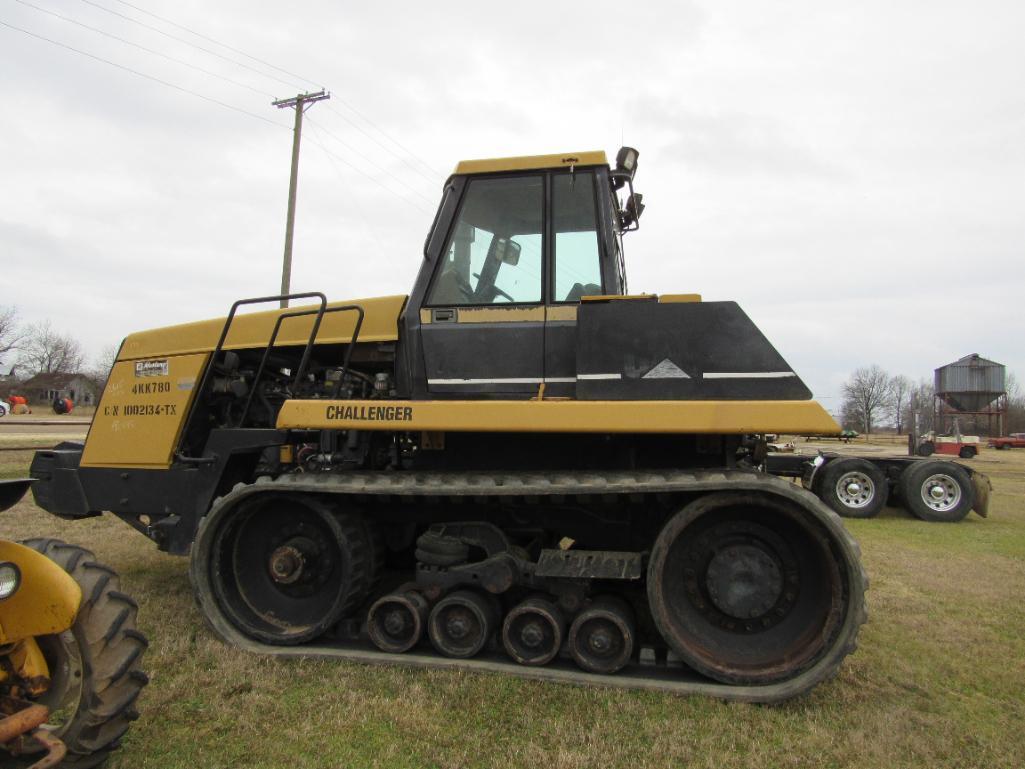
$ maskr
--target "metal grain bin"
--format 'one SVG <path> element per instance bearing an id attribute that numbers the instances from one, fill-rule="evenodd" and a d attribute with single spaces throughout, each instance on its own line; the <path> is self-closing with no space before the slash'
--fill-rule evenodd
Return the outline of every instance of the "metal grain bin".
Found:
<path id="1" fill-rule="evenodd" d="M 974 412 L 985 411 L 989 405 L 1003 395 L 1006 390 L 1006 370 L 1004 365 L 984 358 L 977 354 L 970 354 L 952 363 L 943 366 L 935 370 L 934 384 L 936 395 L 953 409 L 966 412 Z"/>

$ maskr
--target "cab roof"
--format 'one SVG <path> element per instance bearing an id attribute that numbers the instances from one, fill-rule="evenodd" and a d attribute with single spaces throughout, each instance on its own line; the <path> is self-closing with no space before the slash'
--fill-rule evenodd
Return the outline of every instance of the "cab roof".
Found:
<path id="1" fill-rule="evenodd" d="M 609 165 L 605 151 L 586 151 L 583 152 L 473 160 L 465 160 L 458 163 L 454 172 L 458 175 L 480 174 L 511 171 L 535 170 L 576 166 Z"/>

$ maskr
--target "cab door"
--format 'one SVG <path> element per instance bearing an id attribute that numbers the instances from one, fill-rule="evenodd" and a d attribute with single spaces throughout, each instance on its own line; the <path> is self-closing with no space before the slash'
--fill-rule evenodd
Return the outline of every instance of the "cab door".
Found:
<path id="1" fill-rule="evenodd" d="M 605 267 L 609 260 L 602 257 L 607 252 L 599 235 L 602 230 L 599 218 L 599 187 L 594 170 L 553 173 L 551 179 L 551 245 L 550 296 L 546 314 L 544 375 L 547 395 L 573 397 L 576 393 L 577 371 L 577 312 L 581 297 L 619 292 L 618 283 Z"/>
<path id="2" fill-rule="evenodd" d="M 468 182 L 456 219 L 437 265 L 420 312 L 420 331 L 428 393 L 456 397 L 529 397 L 536 394 L 544 376 L 545 307 L 543 297 L 544 253 L 544 175 L 528 175 L 473 178 Z"/>

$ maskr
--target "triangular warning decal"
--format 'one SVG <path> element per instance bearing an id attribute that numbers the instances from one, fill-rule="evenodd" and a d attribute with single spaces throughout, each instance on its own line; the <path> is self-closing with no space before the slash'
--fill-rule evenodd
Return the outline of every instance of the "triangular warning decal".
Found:
<path id="1" fill-rule="evenodd" d="M 669 379 L 678 378 L 689 379 L 690 376 L 669 359 L 665 358 L 642 377 L 644 379 Z"/>

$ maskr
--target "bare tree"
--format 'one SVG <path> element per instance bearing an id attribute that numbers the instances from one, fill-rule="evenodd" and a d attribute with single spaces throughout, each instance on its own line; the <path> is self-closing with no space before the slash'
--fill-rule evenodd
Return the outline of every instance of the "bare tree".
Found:
<path id="1" fill-rule="evenodd" d="M 907 421 L 909 429 L 916 432 L 920 435 L 934 429 L 934 408 L 935 392 L 933 382 L 928 379 L 922 379 L 913 388 L 908 399 L 908 414 Z"/>
<path id="2" fill-rule="evenodd" d="M 1004 432 L 1008 433 L 1025 431 L 1025 396 L 1016 376 L 1013 372 L 1007 372 L 1005 388 L 1007 393 L 1008 411 Z"/>
<path id="3" fill-rule="evenodd" d="M 47 320 L 29 327 L 26 334 L 26 341 L 20 346 L 19 362 L 34 374 L 77 373 L 83 367 L 84 355 L 80 343 L 69 335 L 62 334 L 53 329 L 51 323 Z"/>
<path id="4" fill-rule="evenodd" d="M 18 348 L 23 341 L 25 336 L 18 322 L 18 315 L 16 307 L 0 307 L 0 356 L 4 356 L 8 353 Z M 4 359 L 0 357 L 0 363 Z"/>
<path id="5" fill-rule="evenodd" d="M 845 422 L 849 420 L 856 428 L 867 434 L 871 432 L 872 427 L 885 411 L 890 398 L 890 376 L 878 365 L 857 369 L 843 387 L 844 399 L 843 411 Z"/>
<path id="6" fill-rule="evenodd" d="M 106 345 L 95 358 L 87 371 L 88 375 L 102 385 L 105 383 L 116 360 L 119 350 L 118 345 Z"/>
<path id="7" fill-rule="evenodd" d="M 890 379 L 889 387 L 890 393 L 890 414 L 895 424 L 897 433 L 901 434 L 904 430 L 905 424 L 905 414 L 914 385 L 909 378 L 903 375 L 896 375 Z"/>

